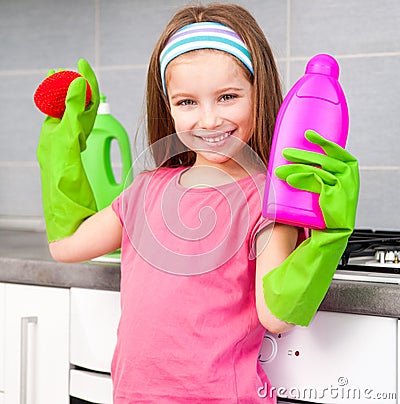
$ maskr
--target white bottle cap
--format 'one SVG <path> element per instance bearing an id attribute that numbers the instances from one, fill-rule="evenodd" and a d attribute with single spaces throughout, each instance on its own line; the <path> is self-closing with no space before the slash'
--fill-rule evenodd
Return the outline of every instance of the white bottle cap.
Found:
<path id="1" fill-rule="evenodd" d="M 101 94 L 100 97 L 100 101 L 97 113 L 99 115 L 103 115 L 110 114 L 110 107 L 109 103 L 106 102 L 106 96 L 103 94 Z"/>

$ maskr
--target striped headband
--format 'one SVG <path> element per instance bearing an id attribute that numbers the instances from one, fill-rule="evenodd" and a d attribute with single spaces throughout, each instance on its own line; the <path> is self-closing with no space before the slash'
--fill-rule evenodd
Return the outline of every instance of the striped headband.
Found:
<path id="1" fill-rule="evenodd" d="M 187 52 L 200 49 L 214 49 L 224 51 L 231 54 L 241 61 L 250 72 L 254 74 L 251 57 L 249 52 L 245 44 L 238 34 L 230 28 L 220 23 L 214 22 L 200 22 L 187 25 L 178 30 L 168 41 L 160 56 L 160 62 L 161 76 L 164 93 L 166 95 L 165 71 L 168 64 L 175 58 Z"/>

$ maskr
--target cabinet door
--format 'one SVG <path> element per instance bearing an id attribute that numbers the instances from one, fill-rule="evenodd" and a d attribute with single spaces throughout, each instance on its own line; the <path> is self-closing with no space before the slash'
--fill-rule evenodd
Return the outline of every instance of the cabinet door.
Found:
<path id="1" fill-rule="evenodd" d="M 4 284 L 0 284 L 0 404 L 2 404 L 2 392 L 4 392 L 4 348 L 5 328 L 5 318 L 4 320 L 5 312 L 5 300 Z"/>
<path id="2" fill-rule="evenodd" d="M 65 289 L 23 285 L 5 284 L 5 291 L 5 391 L 4 404 L 11 404 L 65 404 L 69 403 L 68 393 L 69 359 L 69 290 Z"/>
<path id="3" fill-rule="evenodd" d="M 72 364 L 78 366 L 96 371 L 111 373 L 111 363 L 114 350 L 116 344 L 118 323 L 120 316 L 120 296 L 119 292 L 113 291 L 93 290 L 77 288 L 71 288 L 70 295 L 71 302 L 70 345 L 70 360 Z"/>

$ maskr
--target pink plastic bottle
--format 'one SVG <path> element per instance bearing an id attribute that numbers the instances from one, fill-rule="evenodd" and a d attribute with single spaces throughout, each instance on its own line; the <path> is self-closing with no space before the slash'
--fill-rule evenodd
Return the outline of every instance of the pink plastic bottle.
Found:
<path id="1" fill-rule="evenodd" d="M 282 149 L 289 147 L 303 149 L 323 153 L 322 149 L 317 145 L 312 144 L 305 139 L 304 134 L 306 130 L 311 129 L 317 132 L 324 137 L 345 148 L 348 132 L 349 120 L 347 104 L 344 93 L 338 81 L 339 73 L 339 67 L 337 61 L 328 54 L 320 54 L 315 56 L 308 62 L 304 76 L 298 80 L 285 97 L 278 113 L 271 149 L 263 206 L 263 216 L 281 223 L 310 228 L 321 229 L 326 227 L 319 204 L 319 194 L 299 190 L 292 187 L 285 182 L 277 178 L 274 173 L 276 167 L 290 163 L 282 155 Z"/>

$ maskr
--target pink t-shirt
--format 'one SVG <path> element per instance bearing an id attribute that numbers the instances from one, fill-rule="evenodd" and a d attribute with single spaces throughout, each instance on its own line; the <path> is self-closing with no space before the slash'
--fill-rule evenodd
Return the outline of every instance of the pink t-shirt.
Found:
<path id="1" fill-rule="evenodd" d="M 112 205 L 124 227 L 122 243 L 121 268 L 121 316 L 118 332 L 118 340 L 112 364 L 112 374 L 114 386 L 114 404 L 148 403 L 189 404 L 276 403 L 275 399 L 259 397 L 260 388 L 264 391 L 269 382 L 258 361 L 258 355 L 265 330 L 259 322 L 255 304 L 255 266 L 253 245 L 256 232 L 268 223 L 261 215 L 261 211 L 265 176 L 261 174 L 217 187 L 203 188 L 183 188 L 178 180 L 184 168 L 161 168 L 155 171 L 142 173 L 136 177 L 133 183 Z"/>

